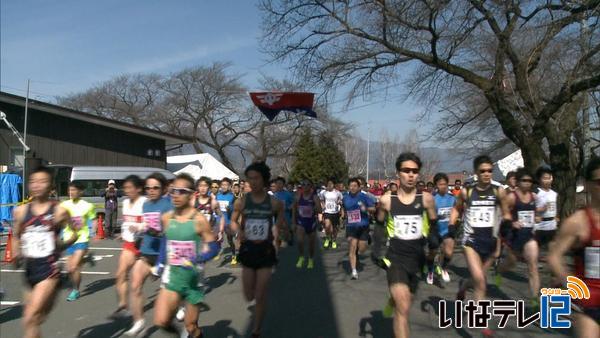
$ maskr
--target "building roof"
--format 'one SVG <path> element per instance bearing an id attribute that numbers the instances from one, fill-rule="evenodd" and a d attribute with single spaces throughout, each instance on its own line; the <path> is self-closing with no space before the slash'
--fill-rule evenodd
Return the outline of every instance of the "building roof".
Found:
<path id="1" fill-rule="evenodd" d="M 98 116 L 57 105 L 31 99 L 30 98 L 28 103 L 30 108 L 61 116 L 79 120 L 91 123 L 125 131 L 150 137 L 165 140 L 166 145 L 175 145 L 193 143 L 192 139 L 139 126 Z M 24 107 L 26 98 L 21 96 L 16 95 L 0 91 L 0 102 L 12 104 Z"/>

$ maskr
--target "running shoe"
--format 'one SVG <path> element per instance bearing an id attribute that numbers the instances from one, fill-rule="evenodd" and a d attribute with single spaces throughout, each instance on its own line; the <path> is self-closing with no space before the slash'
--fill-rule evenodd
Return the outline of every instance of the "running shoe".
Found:
<path id="1" fill-rule="evenodd" d="M 185 308 L 180 306 L 176 314 L 176 319 L 180 322 L 184 320 L 185 314 Z"/>
<path id="2" fill-rule="evenodd" d="M 337 249 L 337 245 L 336 241 L 332 241 L 331 246 L 332 249 Z"/>
<path id="3" fill-rule="evenodd" d="M 356 270 L 354 271 L 352 271 L 352 275 L 351 279 L 354 280 L 358 280 L 358 274 Z"/>
<path id="4" fill-rule="evenodd" d="M 438 265 L 436 265 L 435 268 L 435 272 L 438 276 L 442 275 L 442 270 L 440 266 Z"/>
<path id="5" fill-rule="evenodd" d="M 313 269 L 314 267 L 314 262 L 312 258 L 309 258 L 308 260 L 307 269 Z"/>
<path id="6" fill-rule="evenodd" d="M 87 257 L 86 255 L 86 260 L 88 264 L 92 267 L 95 267 L 96 265 L 96 261 L 93 252 L 88 252 Z"/>
<path id="7" fill-rule="evenodd" d="M 237 265 L 237 259 L 236 255 L 233 255 L 231 259 L 231 265 Z"/>
<path id="8" fill-rule="evenodd" d="M 327 238 L 325 238 L 323 245 L 324 248 L 328 248 L 330 244 L 330 240 Z"/>
<path id="9" fill-rule="evenodd" d="M 384 307 L 382 311 L 384 319 L 385 318 L 391 318 L 393 317 L 394 307 L 393 299 L 391 298 L 389 298 Z"/>
<path id="10" fill-rule="evenodd" d="M 302 268 L 304 263 L 304 257 L 302 256 L 300 256 L 297 261 L 296 266 L 298 268 Z"/>
<path id="11" fill-rule="evenodd" d="M 145 320 L 143 319 L 136 321 L 130 329 L 131 330 L 126 331 L 125 334 L 132 337 L 136 336 L 144 329 L 145 325 Z"/>
<path id="12" fill-rule="evenodd" d="M 72 290 L 70 294 L 68 295 L 67 300 L 69 302 L 77 300 L 80 296 L 80 292 L 76 290 Z"/>
<path id="13" fill-rule="evenodd" d="M 427 284 L 432 285 L 434 281 L 434 273 L 432 272 L 428 272 L 427 275 Z"/>
<path id="14" fill-rule="evenodd" d="M 443 281 L 447 283 L 451 281 L 448 271 L 446 269 L 442 269 L 442 273 L 441 273 Z"/>

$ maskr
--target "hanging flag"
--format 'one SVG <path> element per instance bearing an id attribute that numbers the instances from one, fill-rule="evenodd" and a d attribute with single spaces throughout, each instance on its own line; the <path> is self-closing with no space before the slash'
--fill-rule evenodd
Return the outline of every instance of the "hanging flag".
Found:
<path id="1" fill-rule="evenodd" d="M 316 118 L 316 114 L 313 110 L 314 93 L 294 92 L 255 92 L 249 93 L 253 102 L 264 115 L 271 121 L 283 110 Z"/>

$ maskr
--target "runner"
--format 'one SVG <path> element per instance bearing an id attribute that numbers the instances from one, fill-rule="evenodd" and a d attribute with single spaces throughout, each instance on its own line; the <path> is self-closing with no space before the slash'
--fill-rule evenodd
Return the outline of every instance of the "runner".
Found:
<path id="1" fill-rule="evenodd" d="M 240 249 L 240 260 L 243 266 L 242 279 L 244 296 L 248 302 L 256 299 L 252 337 L 259 338 L 262 324 L 266 309 L 267 289 L 277 257 L 274 240 L 278 235 L 278 231 L 284 229 L 284 208 L 281 202 L 272 198 L 267 194 L 266 190 L 270 177 L 270 169 L 263 161 L 252 164 L 246 168 L 245 175 L 253 191 L 235 202 L 231 227 L 238 231 L 242 242 Z M 273 216 L 276 216 L 277 223 L 273 225 Z"/>
<path id="2" fill-rule="evenodd" d="M 517 188 L 517 175 L 515 171 L 511 171 L 506 174 L 504 189 L 508 192 L 514 192 Z"/>
<path id="3" fill-rule="evenodd" d="M 121 228 L 121 237 L 123 241 L 122 250 L 116 275 L 116 286 L 118 298 L 118 307 L 109 318 L 116 319 L 126 316 L 128 307 L 128 294 L 127 275 L 131 270 L 139 256 L 139 240 L 136 244 L 136 234 L 143 230 L 144 225 L 143 218 L 143 205 L 146 201 L 146 197 L 142 196 L 144 187 L 144 181 L 139 177 L 135 175 L 131 175 L 126 177 L 123 183 L 123 188 L 127 198 L 123 201 L 122 208 L 123 220 Z"/>
<path id="4" fill-rule="evenodd" d="M 220 211 L 224 217 L 218 217 L 220 223 L 222 218 L 224 218 L 224 228 L 231 253 L 231 265 L 236 265 L 238 258 L 239 240 L 235 231 L 233 231 L 230 225 L 233 203 L 235 198 L 233 194 L 230 190 L 232 182 L 229 178 L 226 177 L 221 180 L 220 190 L 216 197 L 216 201 L 218 202 Z"/>
<path id="5" fill-rule="evenodd" d="M 192 199 L 193 206 L 202 214 L 203 214 L 211 226 L 218 242 L 222 241 L 225 228 L 225 217 L 221 211 L 219 203 L 215 195 L 210 195 L 209 190 L 211 179 L 204 176 L 198 179 L 196 187 L 197 187 L 197 196 Z M 218 217 L 213 217 L 215 215 Z"/>
<path id="6" fill-rule="evenodd" d="M 512 215 L 512 228 L 507 230 L 503 229 L 503 231 L 506 235 L 505 239 L 508 248 L 506 257 L 497 269 L 498 277 L 503 273 L 512 269 L 518 259 L 524 259 L 528 268 L 528 276 L 530 291 L 530 305 L 534 308 L 538 307 L 539 300 L 540 279 L 537 266 L 539 251 L 538 245 L 534 237 L 533 230 L 535 223 L 536 201 L 536 194 L 532 193 L 533 180 L 533 176 L 527 169 L 520 168 L 516 171 L 517 187 L 515 191 L 507 195 L 507 203 Z"/>
<path id="7" fill-rule="evenodd" d="M 142 290 L 144 282 L 151 273 L 151 268 L 155 266 L 160 252 L 161 239 L 163 236 L 163 232 L 161 218 L 164 213 L 171 211 L 173 207 L 169 198 L 163 196 L 164 189 L 167 185 L 167 180 L 161 173 L 153 173 L 147 177 L 145 182 L 146 200 L 143 205 L 144 231 L 140 247 L 140 257 L 135 263 L 132 271 L 131 294 L 131 309 L 134 321 L 133 325 L 125 334 L 131 336 L 135 336 L 141 332 L 145 326 L 144 313 L 144 298 Z"/>
<path id="8" fill-rule="evenodd" d="M 452 190 L 451 192 L 455 197 L 459 196 L 462 189 L 462 181 L 460 180 L 455 180 L 455 182 Z"/>
<path id="9" fill-rule="evenodd" d="M 320 202 L 315 192 L 312 183 L 308 180 L 303 180 L 301 184 L 302 186 L 302 193 L 298 193 L 293 204 L 292 213 L 292 224 L 296 224 L 298 243 L 299 257 L 296 266 L 298 268 L 302 268 L 305 260 L 304 251 L 304 239 L 308 236 L 309 248 L 309 256 L 307 265 L 307 269 L 314 269 L 314 260 L 316 233 L 317 218 L 321 221 L 323 216 Z"/>
<path id="10" fill-rule="evenodd" d="M 324 248 L 328 248 L 337 249 L 337 237 L 339 229 L 342 208 L 341 207 L 343 197 L 341 193 L 334 188 L 335 184 L 334 179 L 330 178 L 327 182 L 326 190 L 323 190 L 320 195 L 321 206 L 323 210 L 323 221 L 325 229 L 325 237 L 323 245 Z"/>
<path id="11" fill-rule="evenodd" d="M 53 306 L 57 293 L 60 289 L 60 270 L 58 263 L 61 251 L 77 242 L 77 229 L 70 229 L 70 233 L 75 235 L 66 241 L 61 242 L 59 236 L 61 229 L 65 226 L 72 227 L 69 221 L 68 211 L 49 199 L 53 178 L 52 170 L 45 167 L 37 167 L 29 176 L 28 188 L 31 199 L 30 203 L 16 207 L 13 212 L 14 228 L 14 234 L 12 243 L 14 264 L 19 267 L 23 264 L 25 271 L 25 280 L 28 287 L 24 295 L 23 324 L 23 338 L 34 338 L 41 337 L 41 324 L 45 321 Z"/>
<path id="12" fill-rule="evenodd" d="M 455 199 L 454 195 L 450 194 L 448 190 L 448 176 L 444 173 L 439 173 L 434 176 L 434 182 L 438 192 L 434 196 L 438 225 L 439 234 L 441 239 L 442 259 L 441 269 L 439 265 L 436 268 L 437 274 L 442 276 L 444 282 L 450 282 L 450 277 L 447 268 L 453 253 L 455 243 L 454 240 L 455 236 L 454 229 L 450 229 L 448 225 L 452 209 L 455 203 Z M 435 258 L 438 252 L 438 248 L 429 246 L 429 254 L 427 258 L 428 271 L 427 278 L 427 283 L 431 285 L 434 281 L 434 264 Z M 433 246 L 437 243 L 432 242 Z"/>
<path id="13" fill-rule="evenodd" d="M 369 236 L 369 217 L 368 213 L 375 211 L 375 202 L 365 194 L 361 192 L 359 179 L 353 178 L 349 180 L 349 193 L 343 197 L 342 206 L 343 204 L 343 212 L 347 218 L 347 225 L 346 234 L 349 244 L 349 259 L 352 272 L 351 275 L 353 280 L 358 279 L 357 265 L 358 253 L 364 253 L 367 248 L 367 244 Z"/>
<path id="14" fill-rule="evenodd" d="M 554 240 L 550 245 L 549 255 L 547 259 L 549 267 L 556 278 L 554 285 L 567 289 L 567 275 L 573 275 L 581 280 L 589 287 L 590 299 L 573 300 L 573 312 L 574 321 L 572 325 L 578 337 L 600 337 L 600 331 L 600 158 L 592 158 L 586 166 L 585 172 L 586 188 L 591 194 L 591 203 L 584 208 L 577 211 L 563 221 Z M 564 258 L 571 250 L 574 254 L 575 271 L 570 273 L 567 269 Z"/>
<path id="15" fill-rule="evenodd" d="M 241 196 L 242 190 L 241 192 L 240 184 L 239 182 L 235 182 L 233 185 L 232 189 L 232 193 L 233 193 L 235 198 L 240 198 Z"/>
<path id="16" fill-rule="evenodd" d="M 163 240 L 165 249 L 166 267 L 162 275 L 163 286 L 160 291 L 156 302 L 154 324 L 169 331 L 174 331 L 171 321 L 182 299 L 187 301 L 184 322 L 188 337 L 204 337 L 197 323 L 200 313 L 199 304 L 204 300 L 204 291 L 199 285 L 199 272 L 196 265 L 201 264 L 213 258 L 219 251 L 219 247 L 209 223 L 204 215 L 191 206 L 192 196 L 194 192 L 194 181 L 188 174 L 179 174 L 175 179 L 169 191 L 172 199 L 174 210 L 161 215 L 164 234 Z"/>
<path id="17" fill-rule="evenodd" d="M 388 185 L 389 190 L 389 194 L 392 195 L 397 195 L 398 193 L 398 185 L 395 183 L 393 182 Z"/>
<path id="18" fill-rule="evenodd" d="M 89 237 L 92 221 L 96 216 L 95 209 L 93 205 L 81 199 L 83 188 L 80 182 L 69 182 L 69 193 L 70 199 L 61 203 L 61 207 L 68 210 L 72 225 L 72 228 L 77 229 L 77 241 L 72 245 L 66 249 L 67 263 L 66 261 L 67 268 L 72 284 L 72 289 L 67 298 L 67 301 L 75 301 L 80 297 L 81 271 L 85 256 L 88 250 L 89 244 Z M 73 233 L 70 227 L 66 227 L 63 232 L 63 239 L 73 238 Z"/>
<path id="19" fill-rule="evenodd" d="M 283 202 L 284 206 L 285 213 L 285 223 L 288 228 L 288 230 L 280 234 L 280 240 L 287 240 L 289 246 L 292 246 L 294 242 L 294 225 L 291 218 L 292 214 L 292 207 L 294 200 L 294 194 L 289 191 L 284 189 L 286 182 L 284 178 L 279 176 L 275 180 L 275 191 L 273 191 L 273 196 L 277 199 Z"/>
<path id="20" fill-rule="evenodd" d="M 468 287 L 473 286 L 474 290 L 473 297 L 476 301 L 485 299 L 486 291 L 486 273 L 495 260 L 495 254 L 499 248 L 500 243 L 497 237 L 497 219 L 498 207 L 502 208 L 502 221 L 501 226 L 511 226 L 511 216 L 505 201 L 506 194 L 503 188 L 492 185 L 493 162 L 488 155 L 480 155 L 474 159 L 473 165 L 478 179 L 476 185 L 463 189 L 457 199 L 450 218 L 449 229 L 455 229 L 459 217 L 464 214 L 464 235 L 462 244 L 469 271 L 471 275 L 470 279 L 460 281 L 457 299 L 461 300 L 465 298 L 465 293 Z M 492 336 L 493 332 L 487 328 L 482 331 L 484 336 Z"/>
<path id="21" fill-rule="evenodd" d="M 215 196 L 219 193 L 220 183 L 218 180 L 213 180 L 211 181 L 210 190 L 210 194 Z"/>
<path id="22" fill-rule="evenodd" d="M 536 204 L 541 217 L 540 222 L 536 223 L 535 228 L 535 236 L 540 248 L 547 249 L 547 245 L 551 242 L 555 235 L 557 227 L 558 219 L 556 209 L 558 194 L 552 189 L 553 175 L 552 170 L 546 167 L 540 167 L 536 173 L 536 177 L 539 184 L 539 188 L 536 195 L 537 197 Z"/>
<path id="23" fill-rule="evenodd" d="M 397 195 L 385 195 L 380 199 L 381 206 L 387 213 L 387 232 L 390 239 L 389 249 L 384 260 L 387 266 L 387 277 L 389 290 L 391 298 L 388 304 L 394 308 L 393 326 L 395 337 L 409 337 L 408 317 L 412 301 L 412 296 L 416 291 L 420 271 L 425 259 L 425 254 L 423 244 L 423 238 L 429 236 L 432 241 L 440 241 L 437 237 L 436 214 L 433 197 L 427 192 L 422 193 L 417 192 L 416 184 L 422 164 L 420 158 L 413 153 L 403 153 L 398 156 L 395 164 L 400 183 L 400 188 Z"/>

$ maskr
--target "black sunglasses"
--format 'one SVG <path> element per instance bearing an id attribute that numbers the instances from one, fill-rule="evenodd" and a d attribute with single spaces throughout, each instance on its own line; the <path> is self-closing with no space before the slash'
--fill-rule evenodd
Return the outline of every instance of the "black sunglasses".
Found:
<path id="1" fill-rule="evenodd" d="M 493 169 L 482 169 L 484 170 L 479 170 L 480 175 L 481 174 L 488 173 L 493 173 Z"/>
<path id="2" fill-rule="evenodd" d="M 420 170 L 421 169 L 415 168 L 402 168 L 401 167 L 400 172 L 407 174 L 411 173 L 415 174 L 419 174 Z"/>

